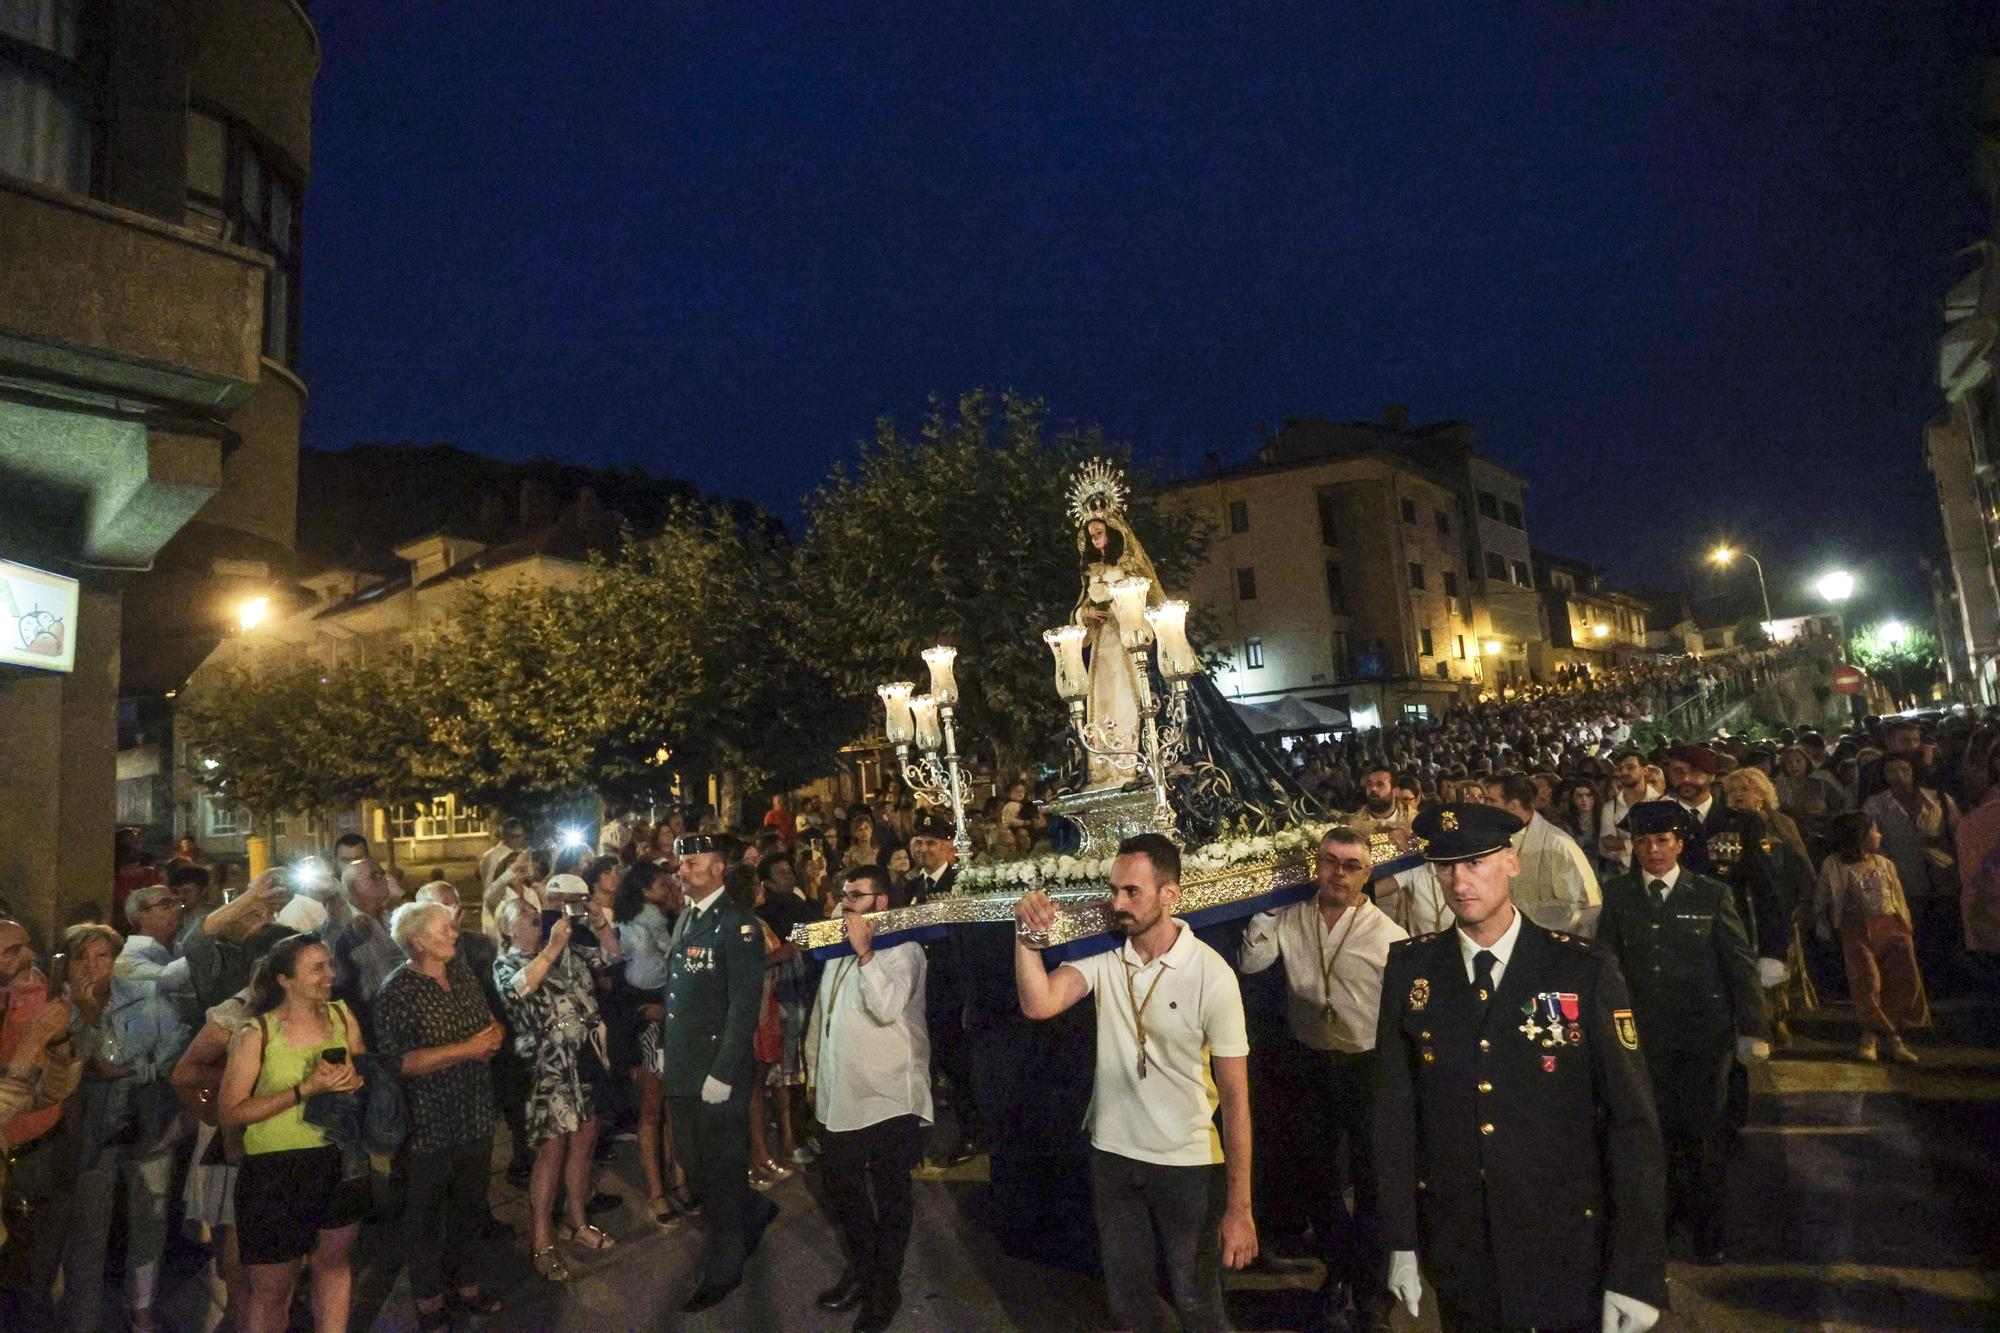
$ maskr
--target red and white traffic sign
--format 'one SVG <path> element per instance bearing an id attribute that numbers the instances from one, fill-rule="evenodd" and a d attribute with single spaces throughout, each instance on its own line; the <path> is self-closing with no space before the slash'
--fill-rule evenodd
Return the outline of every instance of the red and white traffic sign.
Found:
<path id="1" fill-rule="evenodd" d="M 1867 678 L 1865 673 L 1859 668 L 1850 664 L 1844 664 L 1835 670 L 1831 679 L 1831 686 L 1834 691 L 1846 695 L 1855 695 L 1861 693 L 1865 686 Z"/>

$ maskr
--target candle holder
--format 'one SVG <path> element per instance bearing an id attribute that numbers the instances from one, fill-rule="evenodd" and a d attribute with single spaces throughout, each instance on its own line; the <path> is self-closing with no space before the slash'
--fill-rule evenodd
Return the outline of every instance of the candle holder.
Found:
<path id="1" fill-rule="evenodd" d="M 959 765 L 955 723 L 955 705 L 959 696 L 953 672 L 956 649 L 941 645 L 925 651 L 923 655 L 931 675 L 931 691 L 914 695 L 912 682 L 894 682 L 877 687 L 885 708 L 885 735 L 893 746 L 902 778 L 914 796 L 931 804 L 949 804 L 954 824 L 953 843 L 961 859 L 970 857 L 971 845 L 964 809 L 970 798 L 970 778 Z M 910 756 L 913 741 L 919 754 Z"/>

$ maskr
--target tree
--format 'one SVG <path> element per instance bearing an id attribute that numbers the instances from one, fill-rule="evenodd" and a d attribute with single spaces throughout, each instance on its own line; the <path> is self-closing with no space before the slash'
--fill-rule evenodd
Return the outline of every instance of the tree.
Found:
<path id="1" fill-rule="evenodd" d="M 1887 620 L 1862 628 L 1851 639 L 1850 652 L 1855 661 L 1888 690 L 1894 703 L 1908 707 L 1921 697 L 1935 679 L 1942 661 L 1938 639 L 1929 630 L 1894 620 Z"/>
<path id="2" fill-rule="evenodd" d="M 1130 469 L 1128 449 L 1108 444 L 1097 429 L 1049 433 L 1041 400 L 975 391 L 960 398 L 951 410 L 935 399 L 913 438 L 885 418 L 854 468 L 840 467 L 808 501 L 808 526 L 798 557 L 797 582 L 808 640 L 835 684 L 825 708 L 850 736 L 875 732 L 876 684 L 895 679 L 926 680 L 920 651 L 940 642 L 958 648 L 962 745 L 990 753 L 999 772 L 1012 772 L 1057 752 L 1066 717 L 1056 697 L 1043 631 L 1070 619 L 1080 585 L 1077 533 L 1067 510 L 1068 481 L 1078 464 L 1099 455 Z M 1167 588 L 1180 590 L 1205 551 L 1206 534 L 1197 519 L 1159 507 L 1150 477 L 1131 473 L 1131 519 Z"/>
<path id="3" fill-rule="evenodd" d="M 1754 651 L 1769 647 L 1771 643 L 1770 635 L 1762 622 L 1754 617 L 1747 617 L 1735 627 L 1734 643 L 1736 647 Z"/>

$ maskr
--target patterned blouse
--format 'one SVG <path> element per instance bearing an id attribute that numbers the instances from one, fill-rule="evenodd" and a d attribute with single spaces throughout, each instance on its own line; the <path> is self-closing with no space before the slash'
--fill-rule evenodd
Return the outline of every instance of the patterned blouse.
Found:
<path id="1" fill-rule="evenodd" d="M 1895 865 L 1883 855 L 1870 853 L 1857 863 L 1844 862 L 1838 855 L 1830 856 L 1822 863 L 1820 878 L 1822 909 L 1830 925 L 1837 930 L 1844 924 L 1860 925 L 1865 918 L 1895 915 L 1909 925 L 1910 914 Z"/>
<path id="2" fill-rule="evenodd" d="M 449 989 L 405 962 L 388 975 L 374 1003 L 377 1053 L 392 1065 L 410 1052 L 456 1044 L 474 1036 L 494 1020 L 478 982 L 464 962 L 454 956 L 445 966 Z M 411 1126 L 411 1150 L 420 1153 L 442 1152 L 490 1143 L 494 1122 L 494 1102 L 489 1063 L 471 1059 L 427 1074 L 403 1079 Z"/>

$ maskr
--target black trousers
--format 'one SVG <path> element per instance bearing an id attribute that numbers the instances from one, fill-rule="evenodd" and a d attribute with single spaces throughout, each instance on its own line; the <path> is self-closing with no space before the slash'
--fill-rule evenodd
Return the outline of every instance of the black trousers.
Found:
<path id="1" fill-rule="evenodd" d="M 1683 1050 L 1668 1050 L 1656 1044 L 1643 1048 L 1658 1113 L 1668 1168 L 1667 1193 L 1670 1225 L 1675 1216 L 1686 1220 L 1699 1244 L 1719 1243 L 1724 1198 L 1726 1158 L 1734 1127 L 1728 1107 L 1734 1066 L 1732 1037 L 1725 1035 L 1706 1045 Z"/>
<path id="2" fill-rule="evenodd" d="M 703 1274 L 704 1283 L 733 1284 L 741 1279 L 750 1231 L 763 1225 L 774 1206 L 760 1197 L 754 1199 L 749 1185 L 748 1084 L 732 1088 L 728 1100 L 711 1106 L 696 1096 L 672 1096 L 664 1099 L 674 1129 L 676 1153 L 710 1223 L 710 1244 Z"/>
<path id="3" fill-rule="evenodd" d="M 893 1290 L 899 1283 L 913 1216 L 912 1172 L 919 1158 L 920 1120 L 914 1115 L 902 1115 L 854 1131 L 824 1131 L 826 1203 L 841 1234 L 850 1269 L 860 1276 L 870 1293 Z"/>
<path id="4" fill-rule="evenodd" d="M 1091 1158 L 1093 1204 L 1107 1297 L 1117 1329 L 1136 1330 L 1175 1326 L 1162 1307 L 1155 1276 L 1164 1267 L 1173 1309 L 1182 1333 L 1226 1333 L 1228 1326 L 1221 1279 L 1220 1223 L 1227 1203 L 1224 1165 L 1175 1166 L 1144 1162 L 1093 1148 Z"/>
<path id="5" fill-rule="evenodd" d="M 1386 1252 L 1381 1248 L 1373 1157 L 1374 1053 L 1319 1052 L 1294 1041 L 1289 1041 L 1296 1087 L 1304 1093 L 1295 1103 L 1307 1150 L 1287 1165 L 1305 1177 L 1308 1214 L 1324 1252 L 1329 1278 L 1347 1283 L 1358 1309 L 1365 1315 L 1386 1303 Z M 1349 1183 L 1354 1193 L 1351 1209 L 1343 1194 Z"/>
<path id="6" fill-rule="evenodd" d="M 403 1218 L 406 1255 L 413 1298 L 428 1301 L 445 1294 L 447 1265 L 453 1270 L 449 1276 L 463 1286 L 472 1276 L 459 1256 L 487 1223 L 487 1193 L 491 1154 L 491 1141 L 432 1152 L 411 1151 L 407 1156 Z M 452 1264 L 445 1263 L 448 1251 L 453 1257 Z"/>

